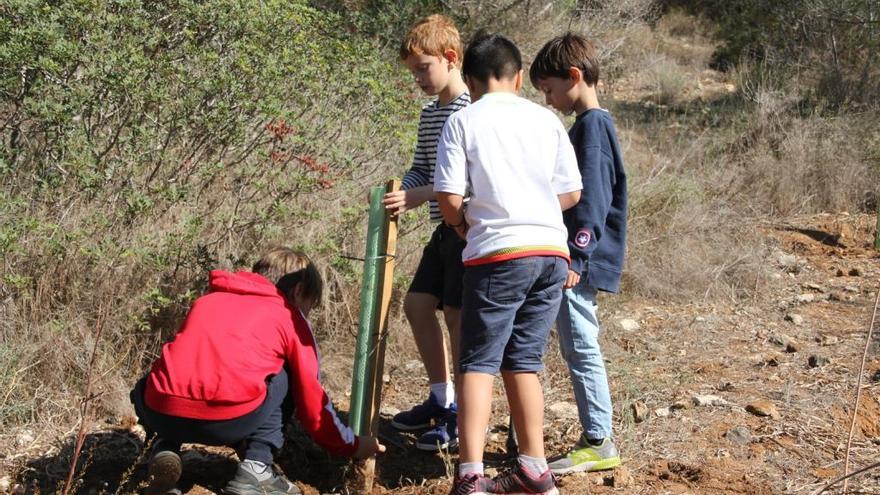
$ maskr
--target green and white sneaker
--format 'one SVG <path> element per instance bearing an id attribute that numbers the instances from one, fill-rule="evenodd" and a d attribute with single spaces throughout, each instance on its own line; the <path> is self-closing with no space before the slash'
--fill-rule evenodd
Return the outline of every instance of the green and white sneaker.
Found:
<path id="1" fill-rule="evenodd" d="M 613 441 L 609 438 L 605 438 L 599 446 L 592 446 L 583 439 L 569 452 L 561 456 L 551 459 L 548 465 L 554 475 L 562 475 L 575 472 L 594 471 L 606 470 L 619 466 L 621 462 L 619 453 Z"/>

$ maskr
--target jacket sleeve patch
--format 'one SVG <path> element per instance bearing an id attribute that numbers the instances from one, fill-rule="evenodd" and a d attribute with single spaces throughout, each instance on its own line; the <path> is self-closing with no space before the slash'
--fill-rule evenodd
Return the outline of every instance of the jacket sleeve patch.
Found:
<path id="1" fill-rule="evenodd" d="M 580 229 L 576 234 L 574 240 L 575 245 L 580 248 L 584 248 L 587 247 L 591 239 L 591 234 L 589 230 L 585 229 Z"/>

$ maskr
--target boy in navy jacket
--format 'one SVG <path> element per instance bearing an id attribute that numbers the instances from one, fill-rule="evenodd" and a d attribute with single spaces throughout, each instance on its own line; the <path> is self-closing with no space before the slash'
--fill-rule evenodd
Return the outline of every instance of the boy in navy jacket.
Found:
<path id="1" fill-rule="evenodd" d="M 611 437 L 612 407 L 606 371 L 598 342 L 597 291 L 618 293 L 625 251 L 627 204 L 626 175 L 613 121 L 609 113 L 600 107 L 596 91 L 599 75 L 599 68 L 593 44 L 576 34 L 569 33 L 549 41 L 537 54 L 530 69 L 530 80 L 545 96 L 546 103 L 562 113 L 578 115 L 569 132 L 583 181 L 583 192 L 577 205 L 562 214 L 569 234 L 568 243 L 571 259 L 557 323 L 561 351 L 568 365 L 583 431 L 582 439 L 569 452 L 550 462 L 550 469 L 557 475 L 573 472 L 609 469 L 620 464 L 620 457 Z"/>

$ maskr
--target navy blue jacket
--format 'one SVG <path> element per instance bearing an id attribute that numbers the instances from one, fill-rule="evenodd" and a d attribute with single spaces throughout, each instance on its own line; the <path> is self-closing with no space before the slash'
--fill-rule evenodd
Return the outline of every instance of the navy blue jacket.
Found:
<path id="1" fill-rule="evenodd" d="M 613 121 L 609 113 L 601 109 L 590 109 L 579 115 L 569 131 L 569 136 L 575 150 L 583 182 L 583 190 L 579 203 L 562 213 L 569 235 L 568 245 L 571 257 L 571 270 L 580 273 L 582 282 L 585 278 L 589 286 L 608 292 L 618 292 L 625 253 L 627 214 L 627 187 L 623 161 Z"/>

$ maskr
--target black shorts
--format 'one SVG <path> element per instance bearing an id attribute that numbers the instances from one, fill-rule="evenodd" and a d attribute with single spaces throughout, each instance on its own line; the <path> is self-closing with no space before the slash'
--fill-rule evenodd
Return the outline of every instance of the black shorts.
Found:
<path id="1" fill-rule="evenodd" d="M 439 299 L 438 309 L 449 306 L 460 309 L 462 301 L 462 282 L 464 270 L 462 259 L 462 252 L 466 242 L 457 235 L 454 230 L 441 223 L 435 230 L 428 244 L 424 249 L 423 254 L 410 286 L 409 292 L 416 293 L 427 293 L 433 295 Z"/>

